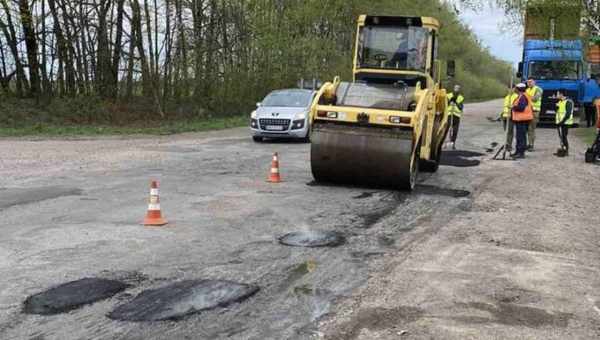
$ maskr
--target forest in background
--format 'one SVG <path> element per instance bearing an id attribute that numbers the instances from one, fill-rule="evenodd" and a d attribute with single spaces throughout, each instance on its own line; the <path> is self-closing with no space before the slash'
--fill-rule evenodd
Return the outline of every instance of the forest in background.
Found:
<path id="1" fill-rule="evenodd" d="M 295 86 L 300 78 L 329 80 L 336 75 L 350 78 L 353 40 L 357 15 L 364 13 L 387 15 L 423 15 L 437 17 L 442 23 L 440 58 L 457 60 L 457 82 L 463 85 L 467 98 L 474 100 L 495 98 L 503 95 L 510 76 L 510 65 L 494 58 L 471 31 L 459 20 L 453 7 L 440 0 L 326 0 L 0 0 L 0 124 L 7 126 L 33 123 L 66 124 L 160 124 L 168 120 L 208 119 L 245 114 L 270 90 Z"/>

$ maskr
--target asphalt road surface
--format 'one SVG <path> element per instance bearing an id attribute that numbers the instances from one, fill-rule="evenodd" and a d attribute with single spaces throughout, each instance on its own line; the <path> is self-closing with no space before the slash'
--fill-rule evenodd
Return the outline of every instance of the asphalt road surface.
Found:
<path id="1" fill-rule="evenodd" d="M 600 167 L 583 163 L 584 145 L 572 136 L 572 156 L 560 160 L 552 155 L 559 143 L 554 129 L 538 129 L 537 150 L 521 161 L 491 161 L 490 149 L 504 138 L 499 124 L 488 121 L 500 110 L 501 101 L 468 105 L 456 153 L 448 153 L 439 173 L 421 175 L 417 190 L 411 194 L 370 188 L 314 185 L 310 171 L 309 144 L 281 142 L 253 144 L 246 129 L 160 137 L 59 140 L 2 139 L 0 145 L 0 339 L 543 339 L 600 339 Z M 128 304 L 144 291 L 142 298 L 162 293 L 161 287 L 223 287 L 221 280 L 252 286 L 251 294 L 234 294 L 235 301 L 225 304 L 220 299 L 233 295 L 228 290 L 205 304 L 218 307 L 168 321 L 139 322 L 119 321 L 106 317 L 119 308 L 135 315 L 151 315 L 153 305 L 140 313 Z M 25 299 L 50 288 L 85 278 L 99 278 L 73 283 L 60 290 L 68 301 L 71 288 L 89 283 L 121 281 L 128 288 L 114 290 L 108 298 L 75 309 L 48 315 L 25 314 Z M 331 247 L 305 248 L 280 245 L 278 238 L 290 232 L 320 232 L 335 232 L 346 240 Z M 160 180 L 161 206 L 169 225 L 158 229 L 139 226 L 145 213 L 151 179 Z M 279 152 L 283 184 L 266 183 L 272 152 Z M 172 291 L 168 302 L 175 306 L 159 311 L 167 314 L 199 301 L 196 295 L 182 302 Z"/>

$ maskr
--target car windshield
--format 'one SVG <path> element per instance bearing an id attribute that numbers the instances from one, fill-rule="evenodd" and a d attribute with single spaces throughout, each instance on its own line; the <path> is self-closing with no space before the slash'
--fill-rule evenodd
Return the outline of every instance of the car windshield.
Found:
<path id="1" fill-rule="evenodd" d="M 359 38 L 358 62 L 360 67 L 369 68 L 409 70 L 425 72 L 427 65 L 427 49 L 429 33 L 427 29 L 420 27 L 408 27 L 368 26 L 361 29 Z"/>
<path id="2" fill-rule="evenodd" d="M 312 99 L 312 93 L 309 91 L 277 91 L 269 94 L 262 102 L 262 106 L 271 107 L 307 107 L 310 103 Z"/>
<path id="3" fill-rule="evenodd" d="M 581 72 L 581 64 L 577 61 L 534 61 L 529 64 L 529 77 L 541 80 L 576 80 L 580 78 Z"/>

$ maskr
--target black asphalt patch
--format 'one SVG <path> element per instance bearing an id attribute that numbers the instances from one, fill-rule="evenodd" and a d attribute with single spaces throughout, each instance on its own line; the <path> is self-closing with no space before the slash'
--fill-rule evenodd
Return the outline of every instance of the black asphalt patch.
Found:
<path id="1" fill-rule="evenodd" d="M 353 197 L 353 199 L 364 199 L 372 197 L 375 193 L 373 192 L 364 192 L 361 194 Z"/>
<path id="2" fill-rule="evenodd" d="M 445 155 L 449 157 L 456 157 L 471 158 L 480 157 L 484 156 L 484 154 L 479 152 L 464 150 L 451 150 L 447 151 L 443 151 L 441 155 Z"/>
<path id="3" fill-rule="evenodd" d="M 339 246 L 345 243 L 345 237 L 339 233 L 334 231 L 301 231 L 287 234 L 279 238 L 279 242 L 284 245 L 299 247 L 334 247 Z"/>
<path id="4" fill-rule="evenodd" d="M 0 191 L 0 210 L 15 206 L 39 202 L 66 196 L 78 196 L 82 194 L 82 190 L 77 188 L 58 186 L 47 186 L 49 187 L 27 188 L 6 188 Z"/>
<path id="5" fill-rule="evenodd" d="M 129 287 L 130 286 L 120 281 L 96 278 L 85 278 L 80 280 L 69 282 L 55 287 L 45 291 L 28 297 L 24 303 L 24 313 L 30 314 L 51 315 L 64 313 L 78 308 L 113 296 Z"/>
<path id="6" fill-rule="evenodd" d="M 441 157 L 440 164 L 445 166 L 462 167 L 472 167 L 479 166 L 481 162 L 480 160 L 470 159 L 473 158 L 484 156 L 484 154 L 478 152 L 459 150 L 455 150 L 451 151 L 444 151 Z"/>
<path id="7" fill-rule="evenodd" d="M 418 185 L 415 189 L 415 193 L 427 195 L 434 195 L 445 196 L 455 198 L 462 198 L 470 196 L 471 192 L 464 190 L 441 188 L 436 186 L 428 185 Z"/>
<path id="8" fill-rule="evenodd" d="M 201 312 L 227 306 L 245 300 L 259 291 L 259 287 L 229 281 L 215 280 L 188 280 L 171 284 L 160 288 L 143 291 L 130 302 L 120 306 L 107 315 L 110 319 L 136 322 L 149 321 L 179 320 L 187 316 Z"/>

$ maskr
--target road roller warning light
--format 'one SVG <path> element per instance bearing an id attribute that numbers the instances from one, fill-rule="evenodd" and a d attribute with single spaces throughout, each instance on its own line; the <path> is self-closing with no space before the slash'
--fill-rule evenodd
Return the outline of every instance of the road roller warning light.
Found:
<path id="1" fill-rule="evenodd" d="M 418 171 L 435 172 L 438 168 L 444 140 L 448 132 L 448 115 L 446 111 L 446 92 L 441 88 L 442 64 L 436 60 L 440 25 L 436 19 L 427 17 L 401 17 L 361 15 L 358 20 L 358 36 L 355 48 L 353 78 L 352 82 L 342 82 L 339 76 L 321 86 L 311 106 L 311 169 L 316 182 L 329 182 L 345 184 L 382 186 L 391 188 L 411 190 L 415 187 Z"/>
<path id="2" fill-rule="evenodd" d="M 279 166 L 279 162 L 278 153 L 274 153 L 272 160 L 270 173 L 269 175 L 268 182 L 273 183 L 280 183 L 281 181 L 280 171 Z"/>
<path id="3" fill-rule="evenodd" d="M 162 216 L 160 204 L 159 193 L 159 185 L 157 181 L 151 181 L 150 198 L 147 213 L 143 223 L 144 226 L 163 226 L 168 223 Z"/>

